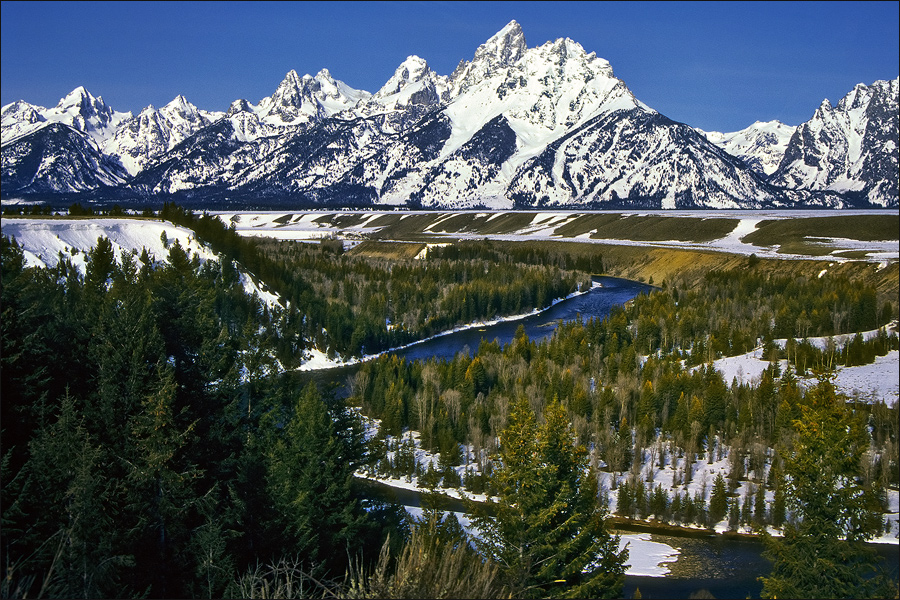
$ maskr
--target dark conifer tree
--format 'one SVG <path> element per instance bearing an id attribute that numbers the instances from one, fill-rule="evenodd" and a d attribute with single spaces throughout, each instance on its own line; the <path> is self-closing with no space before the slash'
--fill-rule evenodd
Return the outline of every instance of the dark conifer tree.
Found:
<path id="1" fill-rule="evenodd" d="M 545 408 L 545 424 L 539 427 L 526 399 L 522 396 L 511 409 L 508 424 L 501 437 L 501 466 L 494 471 L 500 502 L 490 504 L 495 515 L 479 514 L 474 520 L 484 535 L 475 542 L 485 556 L 501 565 L 507 585 L 514 597 L 570 596 L 575 597 L 619 597 L 624 583 L 624 564 L 628 551 L 619 551 L 617 538 L 605 529 L 606 512 L 599 506 L 596 474 L 587 469 L 585 450 L 574 445 L 574 437 L 564 411 L 557 402 Z"/>
<path id="2" fill-rule="evenodd" d="M 845 400 L 836 394 L 833 382 L 823 374 L 818 385 L 808 392 L 801 407 L 803 417 L 793 422 L 798 436 L 792 450 L 784 455 L 786 496 L 792 510 L 792 519 L 785 524 L 783 538 L 766 537 L 767 555 L 773 563 L 771 575 L 759 579 L 763 582 L 762 596 L 768 598 L 781 597 L 832 598 L 894 597 L 898 591 L 895 583 L 875 566 L 877 556 L 864 543 L 872 534 L 868 491 L 861 487 L 857 479 L 861 455 L 869 444 L 864 422 L 847 407 Z"/>

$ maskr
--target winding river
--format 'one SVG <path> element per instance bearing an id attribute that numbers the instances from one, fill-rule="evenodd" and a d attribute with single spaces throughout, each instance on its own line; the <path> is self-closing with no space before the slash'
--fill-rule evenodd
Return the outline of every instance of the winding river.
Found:
<path id="1" fill-rule="evenodd" d="M 637 282 L 606 276 L 595 276 L 593 287 L 587 292 L 563 300 L 541 312 L 517 319 L 471 328 L 432 338 L 391 353 L 411 360 L 426 360 L 433 358 L 452 359 L 458 352 L 468 347 L 473 354 L 483 339 L 490 341 L 497 339 L 502 346 L 512 341 L 519 326 L 524 326 L 526 334 L 535 342 L 551 337 L 559 321 L 570 321 L 579 317 L 601 319 L 607 316 L 613 307 L 622 305 L 641 293 L 649 292 L 654 287 Z"/>
<path id="2" fill-rule="evenodd" d="M 632 597 L 637 588 L 644 598 L 687 598 L 701 590 L 707 590 L 713 597 L 724 598 L 759 597 L 762 586 L 756 577 L 769 572 L 770 564 L 762 555 L 763 547 L 759 541 L 726 539 L 721 536 L 697 537 L 680 537 L 654 534 L 651 539 L 680 550 L 677 561 L 668 565 L 671 573 L 664 577 L 627 576 L 624 597 Z M 621 306 L 635 297 L 652 289 L 649 285 L 617 278 L 601 276 L 594 278 L 594 287 L 586 293 L 566 299 L 542 312 L 521 318 L 467 329 L 439 336 L 390 352 L 410 360 L 426 360 L 432 358 L 452 359 L 458 352 L 468 349 L 474 353 L 483 339 L 508 344 L 521 324 L 531 339 L 540 340 L 550 337 L 560 321 L 569 321 L 580 317 L 602 319 L 616 306 Z M 310 377 L 334 389 L 337 395 L 347 394 L 346 384 L 359 368 L 359 364 L 303 373 L 304 378 Z M 371 483 L 372 493 L 410 507 L 421 506 L 418 492 Z M 888 571 L 897 576 L 900 545 L 878 545 L 876 549 Z M 448 509 L 463 511 L 461 502 L 449 502 Z"/>

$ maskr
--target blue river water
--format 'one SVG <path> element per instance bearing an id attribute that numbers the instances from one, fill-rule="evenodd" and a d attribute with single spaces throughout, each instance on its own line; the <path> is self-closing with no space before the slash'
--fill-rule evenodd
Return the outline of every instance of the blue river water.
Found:
<path id="1" fill-rule="evenodd" d="M 648 293 L 653 287 L 642 283 L 606 276 L 598 276 L 593 279 L 596 286 L 585 293 L 566 299 L 539 313 L 522 318 L 463 330 L 440 336 L 391 352 L 408 360 L 427 360 L 433 358 L 451 359 L 459 352 L 467 348 L 474 354 L 482 340 L 491 341 L 498 340 L 503 346 L 512 340 L 519 326 L 524 326 L 526 334 L 535 342 L 551 337 L 559 321 L 571 321 L 578 318 L 604 319 L 614 307 L 623 305 L 641 293 Z"/>
<path id="2" fill-rule="evenodd" d="M 679 559 L 667 577 L 627 576 L 624 597 L 631 598 L 638 589 L 644 598 L 686 598 L 704 592 L 718 598 L 736 598 L 759 597 L 762 586 L 757 577 L 769 573 L 770 564 L 762 555 L 762 543 L 753 541 L 724 539 L 720 536 L 696 539 L 653 534 L 652 539 L 680 549 Z M 599 284 L 586 293 L 562 301 L 542 312 L 519 319 L 472 328 L 443 335 L 391 352 L 408 360 L 451 359 L 459 352 L 468 349 L 473 355 L 483 339 L 489 341 L 497 340 L 502 345 L 509 343 L 520 325 L 524 327 L 528 336 L 535 341 L 551 337 L 559 322 L 591 318 L 604 319 L 614 307 L 623 305 L 641 293 L 648 293 L 653 287 L 642 283 L 610 277 L 603 276 L 593 278 Z M 337 396 L 346 395 L 346 383 L 359 368 L 359 364 L 304 373 L 332 389 Z M 877 551 L 888 571 L 897 578 L 898 545 L 877 546 Z M 388 494 L 395 503 L 418 507 L 420 500 L 416 491 L 392 489 L 379 492 Z"/>

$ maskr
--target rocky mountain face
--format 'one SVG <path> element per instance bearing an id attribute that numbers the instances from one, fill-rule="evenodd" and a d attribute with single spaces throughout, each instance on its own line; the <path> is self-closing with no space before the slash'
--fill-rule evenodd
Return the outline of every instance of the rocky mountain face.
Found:
<path id="1" fill-rule="evenodd" d="M 2 145 L 2 185 L 4 196 L 8 190 L 27 190 L 29 195 L 47 198 L 52 196 L 89 191 L 103 192 L 121 185 L 126 181 L 127 173 L 121 164 L 100 152 L 95 143 L 87 133 L 59 122 L 55 122 Z"/>
<path id="2" fill-rule="evenodd" d="M 769 176 L 776 171 L 794 132 L 797 128 L 776 120 L 767 122 L 756 122 L 745 129 L 733 133 L 705 132 L 701 131 L 709 141 L 720 147 L 730 154 L 743 160 L 751 169 L 765 176 Z"/>
<path id="3" fill-rule="evenodd" d="M 637 100 L 607 62 L 566 38 L 528 49 L 522 29 L 514 20 L 481 46 L 449 76 L 437 75 L 420 57 L 409 56 L 375 94 L 351 88 L 323 69 L 314 77 L 290 71 L 272 95 L 256 104 L 237 99 L 224 114 L 199 110 L 180 96 L 159 110 L 149 106 L 136 116 L 114 111 L 79 87 L 51 110 L 19 101 L 2 108 L 3 197 L 74 195 L 89 191 L 94 199 L 159 202 L 161 197 L 201 206 L 226 203 L 232 206 L 403 206 L 412 207 L 745 208 L 792 206 L 897 206 L 897 80 L 858 87 L 835 108 L 823 103 L 812 120 L 796 129 L 776 122 L 758 123 L 736 134 L 706 133 L 668 119 Z"/>
<path id="4" fill-rule="evenodd" d="M 139 115 L 126 119 L 117 129 L 113 138 L 103 145 L 102 150 L 105 154 L 117 159 L 131 176 L 142 171 L 153 161 L 172 149 L 175 145 L 214 122 L 221 114 L 200 111 L 180 95 L 157 111 L 152 105 L 144 109 Z"/>
<path id="5" fill-rule="evenodd" d="M 842 194 L 861 203 L 889 207 L 898 207 L 898 79 L 890 81 L 876 81 L 870 86 L 859 84 L 833 107 L 827 99 L 822 103 L 810 120 L 799 126 L 793 135 L 771 180 L 777 185 L 793 189 L 828 190 Z"/>

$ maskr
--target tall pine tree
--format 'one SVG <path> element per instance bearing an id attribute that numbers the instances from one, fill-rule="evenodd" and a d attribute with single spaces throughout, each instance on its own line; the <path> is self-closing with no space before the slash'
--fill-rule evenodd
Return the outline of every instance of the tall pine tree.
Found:
<path id="1" fill-rule="evenodd" d="M 474 521 L 482 535 L 475 543 L 485 556 L 501 565 L 506 585 L 513 597 L 619 597 L 623 591 L 626 551 L 618 551 L 618 538 L 605 529 L 606 510 L 599 505 L 596 473 L 587 468 L 587 454 L 583 447 L 576 447 L 574 435 L 563 408 L 555 401 L 545 409 L 545 423 L 539 426 L 527 400 L 522 396 L 511 409 L 508 424 L 501 437 L 501 465 L 495 471 L 499 500 L 477 511 Z"/>
<path id="2" fill-rule="evenodd" d="M 871 536 L 868 492 L 858 482 L 861 455 L 869 445 L 864 422 L 848 408 L 844 399 L 837 395 L 832 381 L 824 374 L 816 387 L 810 390 L 801 406 L 802 418 L 793 422 L 797 437 L 792 450 L 784 454 L 785 492 L 793 517 L 784 525 L 784 536 L 780 539 L 766 536 L 767 556 L 774 563 L 770 576 L 759 578 L 763 583 L 762 597 L 839 598 L 896 597 L 897 587 L 876 568 L 876 555 L 863 543 Z"/>

